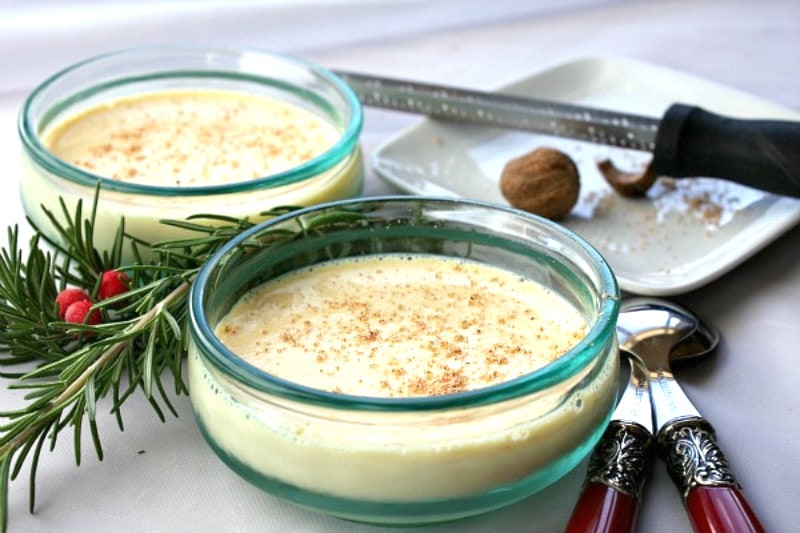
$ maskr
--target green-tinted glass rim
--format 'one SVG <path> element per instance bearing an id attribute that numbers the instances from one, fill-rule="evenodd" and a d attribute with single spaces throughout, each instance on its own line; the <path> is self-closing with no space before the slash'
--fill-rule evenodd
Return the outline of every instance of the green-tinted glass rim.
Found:
<path id="1" fill-rule="evenodd" d="M 185 45 L 138 48 L 108 53 L 84 60 L 55 73 L 34 89 L 24 102 L 19 115 L 18 130 L 23 148 L 32 160 L 50 173 L 78 184 L 94 188 L 99 182 L 102 189 L 132 194 L 161 196 L 198 196 L 237 193 L 283 186 L 313 178 L 346 160 L 356 149 L 363 125 L 363 110 L 356 94 L 344 81 L 328 69 L 290 55 L 253 49 L 235 49 Z M 68 163 L 52 154 L 39 139 L 39 124 L 34 124 L 31 110 L 52 87 L 66 76 L 80 75 L 82 70 L 103 63 L 124 63 L 128 56 L 135 55 L 140 58 L 148 54 L 154 59 L 170 54 L 225 55 L 232 57 L 250 55 L 269 56 L 305 69 L 338 93 L 345 104 L 344 116 L 349 115 L 339 140 L 325 152 L 302 164 L 285 171 L 254 179 L 209 186 L 156 186 L 117 181 L 90 172 Z M 90 86 L 59 101 L 57 107 L 61 109 L 82 98 L 128 84 L 163 79 L 217 79 L 258 83 L 277 88 L 315 102 L 320 107 L 333 112 L 333 106 L 318 95 L 280 79 L 253 72 L 211 69 L 179 69 L 124 76 Z M 59 109 L 47 109 L 47 116 L 54 114 Z"/>
<path id="2" fill-rule="evenodd" d="M 198 350 L 219 370 L 233 379 L 257 390 L 304 402 L 335 408 L 381 411 L 412 411 L 474 406 L 493 403 L 541 391 L 567 379 L 589 364 L 614 342 L 616 322 L 619 309 L 619 289 L 615 278 L 605 259 L 590 245 L 580 237 L 557 223 L 517 210 L 483 202 L 459 199 L 398 196 L 387 196 L 372 198 L 343 200 L 297 210 L 264 222 L 242 233 L 228 243 L 206 262 L 193 284 L 189 307 L 192 335 Z M 555 361 L 529 374 L 489 387 L 447 395 L 418 398 L 383 398 L 333 393 L 298 384 L 272 375 L 248 363 L 231 352 L 214 334 L 204 309 L 207 290 L 216 268 L 243 243 L 250 241 L 260 233 L 291 219 L 327 210 L 366 204 L 374 205 L 391 202 L 457 204 L 502 212 L 514 217 L 520 217 L 565 240 L 586 256 L 588 263 L 595 268 L 599 284 L 596 290 L 599 299 L 597 317 L 586 336 L 571 350 Z"/>

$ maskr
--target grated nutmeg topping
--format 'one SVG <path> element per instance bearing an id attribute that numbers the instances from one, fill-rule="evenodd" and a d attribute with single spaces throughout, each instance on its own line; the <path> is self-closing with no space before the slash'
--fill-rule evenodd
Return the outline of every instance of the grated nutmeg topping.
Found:
<path id="1" fill-rule="evenodd" d="M 238 356 L 274 375 L 319 389 L 350 394 L 385 397 L 438 396 L 482 388 L 520 377 L 560 357 L 585 335 L 586 323 L 575 309 L 537 283 L 501 269 L 476 262 L 431 256 L 383 255 L 366 259 L 334 261 L 292 273 L 258 287 L 242 298 L 216 328 L 217 337 Z"/>
<path id="2" fill-rule="evenodd" d="M 333 125 L 311 112 L 292 104 L 265 96 L 222 90 L 187 90 L 151 92 L 127 97 L 93 107 L 60 123 L 45 136 L 45 143 L 54 154 L 73 165 L 114 180 L 161 186 L 206 186 L 251 180 L 291 169 L 319 155 L 334 145 L 340 135 Z"/>

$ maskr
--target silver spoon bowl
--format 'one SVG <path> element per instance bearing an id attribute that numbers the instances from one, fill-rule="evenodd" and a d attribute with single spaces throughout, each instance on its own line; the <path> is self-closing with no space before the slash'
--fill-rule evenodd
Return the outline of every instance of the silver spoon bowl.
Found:
<path id="1" fill-rule="evenodd" d="M 670 355 L 670 361 L 673 363 L 699 359 L 710 354 L 715 351 L 720 339 L 720 335 L 718 330 L 703 321 L 698 321 L 697 327 L 693 333 L 689 336 L 680 341 L 674 346 Z"/>
<path id="2" fill-rule="evenodd" d="M 656 433 L 670 421 L 678 416 L 701 416 L 682 390 L 671 371 L 670 362 L 673 349 L 681 343 L 689 340 L 697 330 L 700 322 L 697 317 L 672 303 L 653 299 L 630 299 L 621 305 L 617 328 L 620 349 L 640 359 L 648 370 Z"/>

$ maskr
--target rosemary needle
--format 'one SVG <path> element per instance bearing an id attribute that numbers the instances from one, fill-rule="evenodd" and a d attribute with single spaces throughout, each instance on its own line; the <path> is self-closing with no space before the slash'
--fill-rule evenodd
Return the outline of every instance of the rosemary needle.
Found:
<path id="1" fill-rule="evenodd" d="M 187 299 L 191 282 L 203 263 L 228 240 L 254 224 L 245 220 L 213 215 L 197 215 L 206 222 L 191 220 L 163 222 L 195 232 L 197 237 L 148 245 L 126 235 L 121 221 L 110 251 L 98 251 L 93 247 L 98 189 L 88 213 L 80 201 L 71 212 L 61 201 L 61 213 L 45 212 L 57 233 L 57 239 L 49 239 L 31 223 L 34 233 L 26 247 L 20 245 L 18 227 L 8 229 L 7 244 L 0 254 L 0 376 L 12 380 L 10 387 L 26 391 L 26 406 L 0 413 L 0 531 L 6 531 L 8 523 L 8 494 L 10 482 L 27 466 L 30 471 L 30 511 L 35 506 L 35 481 L 40 455 L 45 448 L 52 449 L 62 431 L 72 431 L 76 463 L 81 463 L 82 429 L 87 423 L 97 458 L 104 456 L 97 427 L 97 402 L 103 397 L 111 397 L 111 412 L 122 430 L 121 405 L 139 390 L 145 395 L 158 417 L 165 420 L 165 409 L 177 417 L 162 377 L 172 375 L 175 395 L 188 393 L 181 375 L 181 362 L 186 350 Z M 132 287 L 127 293 L 93 304 L 106 320 L 96 325 L 67 323 L 60 318 L 55 301 L 59 292 L 67 287 L 80 287 L 95 296 L 102 272 L 120 267 L 123 250 L 130 250 L 137 263 L 123 267 Z M 280 208 L 263 216 L 278 214 L 294 208 Z M 148 247 L 147 262 L 142 261 L 142 247 Z"/>

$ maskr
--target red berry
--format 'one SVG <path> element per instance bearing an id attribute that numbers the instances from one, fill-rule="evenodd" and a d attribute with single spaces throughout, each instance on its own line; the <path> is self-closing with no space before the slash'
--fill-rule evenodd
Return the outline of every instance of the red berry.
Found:
<path id="1" fill-rule="evenodd" d="M 101 313 L 97 310 L 92 311 L 87 320 L 87 314 L 88 314 L 93 303 L 89 300 L 82 300 L 71 303 L 65 313 L 64 320 L 69 323 L 94 325 L 99 324 L 102 320 Z"/>
<path id="2" fill-rule="evenodd" d="M 116 270 L 107 270 L 102 275 L 98 295 L 99 299 L 106 299 L 127 292 L 129 289 L 129 276 L 123 272 Z"/>
<path id="3" fill-rule="evenodd" d="M 56 300 L 58 307 L 59 318 L 64 319 L 67 311 L 71 304 L 84 300 L 88 301 L 90 297 L 88 293 L 82 289 L 78 288 L 68 288 L 63 290 L 57 295 Z"/>

